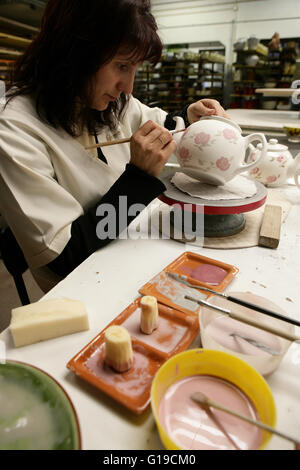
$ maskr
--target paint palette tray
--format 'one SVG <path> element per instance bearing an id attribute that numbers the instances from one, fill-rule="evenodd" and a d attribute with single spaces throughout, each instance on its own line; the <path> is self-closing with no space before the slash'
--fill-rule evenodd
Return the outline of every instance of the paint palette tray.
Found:
<path id="1" fill-rule="evenodd" d="M 150 335 L 143 334 L 140 330 L 140 297 L 133 302 L 101 332 L 74 357 L 68 362 L 67 367 L 79 376 L 119 402 L 137 414 L 143 413 L 150 404 L 150 391 L 153 378 L 160 366 L 171 356 L 187 349 L 197 336 L 199 329 L 198 318 L 193 314 L 188 315 L 162 304 L 158 303 L 159 321 L 159 327 Z M 128 371 L 121 373 L 116 372 L 110 367 L 105 364 L 104 357 L 105 340 L 104 335 L 107 328 L 112 325 L 121 325 L 125 327 L 131 336 L 134 359 L 133 365 Z"/>
<path id="2" fill-rule="evenodd" d="M 238 272 L 238 268 L 234 266 L 191 252 L 185 252 L 172 262 L 164 269 L 139 289 L 139 293 L 143 295 L 151 295 L 157 298 L 158 301 L 175 309 L 177 309 L 187 314 L 193 314 L 198 316 L 201 307 L 195 302 L 185 299 L 186 294 L 199 300 L 209 298 L 212 294 L 205 293 L 188 286 L 168 275 L 170 272 L 182 277 L 192 284 L 198 287 L 204 286 L 219 292 L 224 290 Z M 219 279 L 218 283 L 213 284 L 201 281 L 192 277 L 193 273 L 202 268 L 208 267 L 208 273 L 210 276 L 215 273 L 222 274 Z"/>
<path id="3" fill-rule="evenodd" d="M 172 272 L 177 275 L 182 276 L 189 282 L 198 286 L 204 286 L 219 292 L 223 291 L 228 284 L 232 281 L 233 277 L 240 271 L 234 266 L 209 258 L 200 255 L 192 252 L 185 252 L 169 265 L 165 270 L 167 272 Z"/>

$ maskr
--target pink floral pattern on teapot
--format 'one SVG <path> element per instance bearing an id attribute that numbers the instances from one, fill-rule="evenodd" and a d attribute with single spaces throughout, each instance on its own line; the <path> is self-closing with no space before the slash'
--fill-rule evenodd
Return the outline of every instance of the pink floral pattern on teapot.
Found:
<path id="1" fill-rule="evenodd" d="M 198 121 L 190 125 L 183 134 L 177 133 L 172 136 L 177 143 L 176 155 L 182 171 L 188 175 L 202 182 L 217 185 L 223 185 L 245 170 L 253 168 L 263 155 L 252 152 L 254 160 L 247 163 L 245 161 L 246 150 L 252 141 L 256 140 L 260 141 L 264 149 L 267 145 L 264 135 L 256 133 L 246 137 L 242 136 L 241 130 L 237 124 L 230 120 L 217 116 L 211 116 L 202 118 Z M 182 118 L 176 116 L 176 129 L 181 129 L 185 126 Z"/>
<path id="2" fill-rule="evenodd" d="M 279 144 L 277 139 L 270 139 L 267 148 L 267 152 L 262 160 L 261 158 L 259 162 L 249 171 L 249 175 L 257 180 L 261 183 L 271 187 L 276 187 L 285 184 L 288 178 L 294 177 L 296 185 L 300 187 L 298 182 L 298 178 L 300 170 L 300 152 L 294 159 L 286 146 Z M 256 150 L 252 150 L 247 160 L 252 162 L 261 151 L 261 145 L 259 144 Z"/>
<path id="3" fill-rule="evenodd" d="M 225 157 L 220 157 L 216 162 L 216 166 L 222 171 L 226 171 L 230 168 L 230 164 L 229 160 Z"/>

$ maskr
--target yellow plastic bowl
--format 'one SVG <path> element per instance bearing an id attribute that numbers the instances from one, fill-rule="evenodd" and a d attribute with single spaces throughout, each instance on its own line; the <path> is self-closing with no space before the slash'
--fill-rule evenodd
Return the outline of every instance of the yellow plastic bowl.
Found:
<path id="1" fill-rule="evenodd" d="M 153 381 L 151 389 L 151 402 L 152 410 L 161 440 L 164 446 L 167 450 L 181 450 L 178 446 L 165 431 L 159 420 L 159 413 L 160 403 L 167 389 L 174 383 L 188 376 L 197 375 L 208 375 L 218 377 L 228 381 L 235 385 L 247 395 L 257 409 L 261 421 L 266 424 L 272 427 L 276 427 L 276 408 L 272 393 L 265 379 L 251 366 L 244 361 L 230 354 L 220 351 L 201 349 L 200 348 L 183 352 L 176 355 L 163 364 L 156 374 Z M 262 439 L 259 450 L 264 449 L 268 443 L 272 435 L 266 431 L 262 431 Z"/>

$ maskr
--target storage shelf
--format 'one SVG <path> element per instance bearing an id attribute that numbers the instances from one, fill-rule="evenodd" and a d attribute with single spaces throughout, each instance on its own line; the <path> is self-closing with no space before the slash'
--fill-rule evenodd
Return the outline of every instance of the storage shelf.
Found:
<path id="1" fill-rule="evenodd" d="M 192 60 L 177 57 L 169 61 L 163 60 L 154 68 L 148 65 L 137 71 L 134 90 L 134 95 L 139 99 L 146 104 L 154 101 L 158 101 L 166 111 L 177 109 L 178 110 L 191 101 L 206 97 L 222 98 L 223 94 L 224 72 L 224 63 L 220 61 L 210 60 L 199 56 L 199 60 L 191 59 Z M 201 90 L 204 82 L 212 86 L 209 93 L 206 88 Z M 209 68 L 204 66 L 209 63 Z"/>
<path id="2" fill-rule="evenodd" d="M 21 52 L 17 50 L 13 50 L 0 47 L 0 59 L 5 58 L 18 58 L 21 54 Z"/>
<path id="3" fill-rule="evenodd" d="M 7 18 L 0 16 L 0 27 L 1 31 L 5 32 L 11 34 L 9 33 L 20 35 L 24 35 L 29 38 L 33 37 L 38 33 L 39 29 L 35 27 Z"/>
<path id="4" fill-rule="evenodd" d="M 38 0 L 0 0 L 0 16 L 1 16 L 27 24 L 32 26 L 39 27 L 43 11 L 45 7 L 46 1 Z"/>
<path id="5" fill-rule="evenodd" d="M 229 107 L 242 107 L 257 101 L 256 107 L 263 109 L 267 102 L 272 98 L 277 101 L 277 107 L 281 98 L 285 103 L 288 96 L 287 88 L 283 89 L 285 84 L 289 86 L 294 75 L 293 70 L 293 64 L 296 47 L 292 49 L 292 55 L 285 46 L 292 39 L 281 39 L 281 43 L 283 47 L 281 50 L 269 50 L 267 55 L 263 57 L 255 67 L 251 67 L 245 63 L 246 58 L 252 53 L 258 55 L 261 59 L 262 55 L 256 51 L 234 51 L 238 54 L 236 60 L 233 66 L 234 73 L 233 82 L 233 91 L 231 94 L 231 102 Z M 261 40 L 262 45 L 268 46 L 269 40 Z M 300 38 L 294 38 L 295 44 L 300 44 Z M 267 82 L 274 82 L 269 88 Z M 265 92 L 266 87 L 271 89 Z"/>
<path id="6" fill-rule="evenodd" d="M 262 53 L 261 51 L 254 49 L 250 49 L 252 50 L 246 49 L 248 50 L 234 50 L 235 53 L 247 56 L 250 55 L 257 55 L 262 58 L 266 58 L 268 57 L 268 53 Z"/>
<path id="7" fill-rule="evenodd" d="M 10 46 L 24 48 L 28 47 L 31 43 L 32 41 L 29 39 L 7 34 L 0 32 L 0 46 Z"/>

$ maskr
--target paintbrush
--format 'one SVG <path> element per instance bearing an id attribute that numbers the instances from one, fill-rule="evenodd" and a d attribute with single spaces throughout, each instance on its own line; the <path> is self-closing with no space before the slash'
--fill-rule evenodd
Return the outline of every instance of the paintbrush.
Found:
<path id="1" fill-rule="evenodd" d="M 91 146 L 85 147 L 86 150 L 90 150 L 96 148 L 114 145 L 131 142 L 130 141 L 132 137 L 128 137 L 128 138 L 119 139 L 111 141 L 101 142 L 97 144 Z M 185 131 L 187 129 L 181 129 L 180 130 L 176 130 L 168 131 L 173 135 L 177 133 Z"/>
<path id="2" fill-rule="evenodd" d="M 291 318 L 270 310 L 268 309 L 252 303 L 248 301 L 242 300 L 233 296 L 218 292 L 212 289 L 206 287 L 198 286 L 187 281 L 186 277 L 172 272 L 167 272 L 168 276 L 169 276 L 182 283 L 190 287 L 222 297 L 230 301 L 248 308 L 255 310 L 259 312 L 280 320 L 284 321 L 297 326 L 300 326 L 300 322 Z"/>
<path id="3" fill-rule="evenodd" d="M 278 336 L 293 342 L 294 341 L 300 343 L 300 337 L 287 332 L 282 331 L 270 325 L 267 325 L 253 319 L 224 308 L 211 304 L 208 302 L 200 299 L 196 299 L 187 295 L 186 294 L 185 298 L 192 301 L 196 302 L 198 304 L 228 315 L 231 318 L 242 322 L 271 333 Z"/>
<path id="4" fill-rule="evenodd" d="M 191 399 L 205 409 L 215 408 L 234 416 L 251 424 L 271 433 L 279 436 L 292 442 L 297 445 L 300 445 L 300 441 L 269 426 L 265 424 L 260 421 L 254 420 L 238 413 L 230 409 L 225 407 L 219 403 L 213 401 L 201 392 L 196 392 L 191 395 Z"/>

